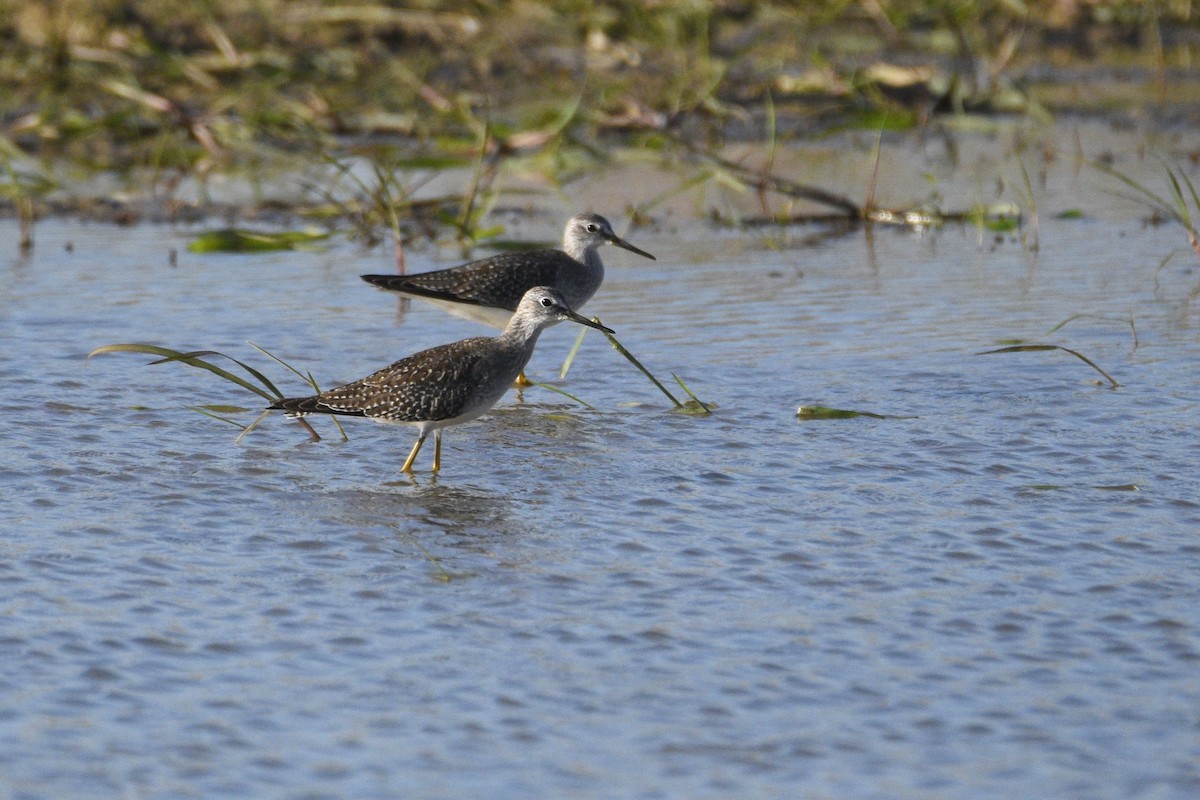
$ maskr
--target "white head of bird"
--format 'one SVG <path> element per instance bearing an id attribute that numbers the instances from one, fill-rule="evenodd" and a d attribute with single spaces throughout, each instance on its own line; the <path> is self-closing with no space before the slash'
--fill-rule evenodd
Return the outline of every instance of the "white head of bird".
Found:
<path id="1" fill-rule="evenodd" d="M 655 261 L 654 256 L 625 241 L 614 232 L 610 223 L 602 216 L 592 213 L 582 213 L 571 218 L 565 227 L 563 239 L 564 252 L 576 260 L 589 265 L 596 257 L 597 249 L 606 244 L 612 244 Z"/>

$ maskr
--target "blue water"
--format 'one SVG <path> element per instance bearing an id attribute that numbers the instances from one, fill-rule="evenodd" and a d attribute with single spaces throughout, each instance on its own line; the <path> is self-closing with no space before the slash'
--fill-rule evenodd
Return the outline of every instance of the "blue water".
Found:
<path id="1" fill-rule="evenodd" d="M 1200 495 L 1198 266 L 1178 228 L 1144 226 L 1136 216 L 1092 214 L 1084 220 L 1041 219 L 1038 250 L 970 228 L 815 237 L 813 229 L 730 231 L 695 223 L 629 232 L 658 262 L 609 250 L 607 283 L 589 306 L 661 378 L 675 372 L 717 410 L 710 418 L 683 415 L 592 332 L 562 386 L 599 409 L 596 413 L 537 387 L 446 435 L 442 474 L 433 479 L 425 452 L 412 479 L 399 473 L 412 431 L 347 420 L 348 442 L 325 420 L 314 444 L 295 423 L 273 416 L 236 445 L 237 429 L 188 410 L 203 403 L 261 405 L 256 398 L 203 372 L 134 355 L 84 356 L 97 345 L 134 341 L 225 352 L 265 370 L 295 394 L 304 387 L 246 343 L 252 340 L 333 386 L 423 347 L 483 332 L 418 302 L 405 309 L 355 276 L 387 269 L 387 254 L 336 240 L 323 252 L 204 257 L 185 253 L 188 229 L 41 221 L 33 254 L 17 258 L 14 223 L 0 229 L 0 405 L 5 423 L 0 470 L 0 646 L 0 795 L 6 797 L 705 798 L 1196 797 L 1200 792 Z M 562 325 L 544 335 L 529 374 L 552 381 L 577 331 Z M 1112 374 L 1120 389 L 1064 351 L 975 355 L 1012 339 L 1072 347 Z M 798 405 L 824 405 L 892 415 L 890 419 L 799 421 Z M 453 252 L 411 248 L 410 270 L 454 264 Z M 561 219 L 541 216 L 526 224 L 552 239 Z"/>

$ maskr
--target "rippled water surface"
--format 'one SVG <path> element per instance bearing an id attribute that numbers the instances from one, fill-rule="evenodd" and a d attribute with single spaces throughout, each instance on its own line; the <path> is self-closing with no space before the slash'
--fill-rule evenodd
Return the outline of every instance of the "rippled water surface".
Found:
<path id="1" fill-rule="evenodd" d="M 592 332 L 563 386 L 599 409 L 593 413 L 536 387 L 477 422 L 446 433 L 442 475 L 431 479 L 427 451 L 413 480 L 399 474 L 412 432 L 349 419 L 345 443 L 323 419 L 316 444 L 293 422 L 273 417 L 236 445 L 236 429 L 187 409 L 206 402 L 258 406 L 256 399 L 202 372 L 126 354 L 84 359 L 92 347 L 127 340 L 223 351 L 264 369 L 296 394 L 304 387 L 247 345 L 252 340 L 334 385 L 420 348 L 482 332 L 419 302 L 406 309 L 356 278 L 387 269 L 387 256 L 335 241 L 325 252 L 203 257 L 186 254 L 187 229 L 42 221 L 31 257 L 16 259 L 14 223 L 0 231 L 2 451 L 0 794 L 9 797 L 640 797 L 1194 797 L 1200 795 L 1200 440 L 1197 436 L 1200 273 L 1178 227 L 1147 227 L 1133 214 L 1089 210 L 1083 220 L 1040 219 L 1038 250 L 967 227 L 920 234 L 888 229 L 822 238 L 818 229 L 727 231 L 668 222 L 629 234 L 659 261 L 607 250 L 607 282 L 589 306 L 660 377 L 675 372 L 718 411 L 709 419 L 683 415 Z M 561 325 L 544 335 L 529 372 L 551 381 L 577 332 Z M 1065 345 L 1088 356 L 1123 385 L 1111 390 L 1098 373 L 1063 351 L 975 355 L 1009 340 Z M 894 418 L 799 421 L 799 404 L 866 410 Z M 414 272 L 454 264 L 453 252 L 410 251 Z M 561 218 L 528 221 L 532 233 L 553 239 Z"/>

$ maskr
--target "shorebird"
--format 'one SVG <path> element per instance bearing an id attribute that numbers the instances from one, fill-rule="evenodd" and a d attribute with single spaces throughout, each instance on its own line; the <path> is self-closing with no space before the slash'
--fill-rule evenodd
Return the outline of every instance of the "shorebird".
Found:
<path id="1" fill-rule="evenodd" d="M 537 286 L 547 286 L 558 290 L 570 309 L 577 311 L 592 297 L 603 281 L 604 267 L 597 251 L 603 245 L 612 244 L 653 260 L 654 256 L 632 245 L 615 234 L 609 222 L 598 214 L 584 213 L 570 218 L 564 229 L 562 250 L 551 249 L 499 254 L 451 268 L 412 275 L 363 275 L 361 279 L 380 288 L 429 301 L 456 315 L 504 329 L 528 289 Z"/>
<path id="2" fill-rule="evenodd" d="M 418 437 L 401 469 L 408 474 L 429 432 L 435 432 L 434 474 L 440 470 L 442 429 L 467 422 L 484 414 L 497 403 L 529 361 L 541 331 L 565 319 L 612 333 L 609 329 L 572 311 L 560 292 L 550 287 L 535 287 L 526 291 L 502 333 L 495 337 L 477 337 L 427 349 L 400 360 L 360 380 L 310 397 L 278 399 L 269 408 L 285 410 L 292 418 L 317 413 L 366 417 L 382 423 L 412 424 L 418 427 Z"/>

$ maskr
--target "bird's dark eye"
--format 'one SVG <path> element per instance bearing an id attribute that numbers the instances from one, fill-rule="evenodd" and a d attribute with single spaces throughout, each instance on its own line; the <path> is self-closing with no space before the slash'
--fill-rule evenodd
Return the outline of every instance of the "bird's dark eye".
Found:
<path id="1" fill-rule="evenodd" d="M 586 228 L 589 233 L 595 233 L 599 231 L 599 226 L 594 223 L 589 223 Z"/>
<path id="2" fill-rule="evenodd" d="M 551 307 L 554 303 L 552 299 L 548 297 L 543 297 L 540 302 L 543 307 Z"/>

